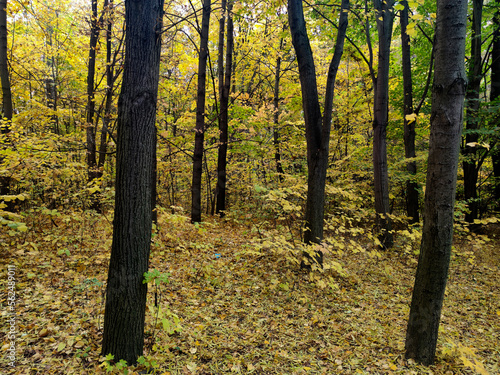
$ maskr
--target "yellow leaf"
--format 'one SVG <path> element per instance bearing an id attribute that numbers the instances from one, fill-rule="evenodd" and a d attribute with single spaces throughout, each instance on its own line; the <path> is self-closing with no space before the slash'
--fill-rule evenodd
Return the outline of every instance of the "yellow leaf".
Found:
<path id="1" fill-rule="evenodd" d="M 416 26 L 415 22 L 412 22 L 408 24 L 406 32 L 411 37 L 415 37 L 416 35 Z"/>
<path id="2" fill-rule="evenodd" d="M 60 352 L 66 347 L 66 343 L 62 342 L 60 343 L 59 344 L 57 348 L 57 351 Z"/>
<path id="3" fill-rule="evenodd" d="M 414 113 L 410 114 L 409 114 L 405 116 L 405 119 L 410 122 L 415 121 L 416 121 L 417 115 Z"/>

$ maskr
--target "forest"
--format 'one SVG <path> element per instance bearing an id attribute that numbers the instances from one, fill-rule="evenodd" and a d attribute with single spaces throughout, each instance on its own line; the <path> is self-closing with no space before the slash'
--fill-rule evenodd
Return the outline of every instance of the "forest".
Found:
<path id="1" fill-rule="evenodd" d="M 496 0 L 139 0 L 0 0 L 0 69 L 2 112 L 0 123 L 0 294 L 2 321 L 0 373 L 13 374 L 488 374 L 500 374 L 500 303 L 498 281 L 500 265 L 500 3 Z"/>

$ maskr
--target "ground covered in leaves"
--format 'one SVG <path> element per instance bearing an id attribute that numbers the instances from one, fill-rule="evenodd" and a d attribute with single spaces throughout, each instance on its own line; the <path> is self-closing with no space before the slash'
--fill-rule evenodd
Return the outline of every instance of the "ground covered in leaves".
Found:
<path id="1" fill-rule="evenodd" d="M 498 283 L 500 252 L 499 237 L 457 236 L 442 319 L 436 364 L 427 369 L 404 359 L 404 340 L 417 256 L 396 249 L 378 254 L 365 244 L 367 252 L 357 251 L 329 251 L 325 246 L 327 270 L 309 273 L 301 272 L 293 261 L 295 248 L 291 246 L 281 253 L 268 244 L 274 233 L 272 228 L 255 230 L 251 222 L 212 221 L 196 227 L 190 224 L 185 215 L 161 214 L 152 245 L 151 269 L 168 276 L 168 283 L 151 284 L 149 290 L 145 352 L 140 365 L 126 369 L 105 359 L 100 352 L 103 323 L 105 287 L 112 232 L 111 218 L 90 213 L 66 214 L 46 210 L 33 213 L 27 220 L 28 231 L 21 233 L 2 231 L 0 235 L 2 317 L 7 320 L 7 265 L 16 264 L 17 363 L 12 369 L 2 357 L 0 372 L 8 374 L 90 374 L 107 373 L 204 374 L 240 373 L 270 374 L 449 374 L 500 373 L 500 305 Z M 8 325 L 4 323 L 0 334 L 3 358 L 9 349 Z"/>

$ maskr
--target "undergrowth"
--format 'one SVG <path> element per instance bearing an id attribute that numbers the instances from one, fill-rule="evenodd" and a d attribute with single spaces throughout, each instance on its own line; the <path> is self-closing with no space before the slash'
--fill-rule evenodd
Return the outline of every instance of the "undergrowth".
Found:
<path id="1" fill-rule="evenodd" d="M 7 264 L 16 264 L 18 361 L 14 371 L 2 363 L 2 373 L 25 374 L 96 374 L 100 373 L 211 374 L 234 373 L 277 374 L 451 374 L 498 373 L 500 314 L 497 283 L 500 239 L 469 233 L 458 225 L 442 319 L 436 364 L 426 369 L 404 359 L 404 338 L 418 253 L 419 229 L 399 225 L 395 250 L 379 249 L 369 227 L 363 227 L 355 218 L 341 222 L 332 216 L 327 223 L 328 234 L 320 249 L 325 253 L 325 267 L 309 273 L 300 271 L 298 265 L 304 249 L 294 226 L 289 231 L 280 220 L 262 225 L 252 218 L 211 220 L 194 227 L 180 209 L 176 215 L 161 210 L 152 245 L 150 271 L 144 281 L 150 283 L 148 301 L 144 354 L 136 366 L 128 366 L 100 352 L 103 323 L 105 289 L 112 230 L 111 216 L 48 210 L 27 213 L 22 217 L 28 231 L 1 231 L 2 265 L 2 314 L 6 311 Z M 1 332 L 4 353 L 8 350 L 5 324 Z"/>

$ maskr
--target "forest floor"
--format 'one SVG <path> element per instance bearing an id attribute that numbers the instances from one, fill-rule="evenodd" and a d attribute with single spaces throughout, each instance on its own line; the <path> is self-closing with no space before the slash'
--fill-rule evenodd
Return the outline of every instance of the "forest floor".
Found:
<path id="1" fill-rule="evenodd" d="M 127 369 L 107 364 L 100 352 L 103 324 L 105 287 L 112 232 L 111 218 L 90 213 L 59 213 L 47 210 L 30 215 L 26 223 L 29 230 L 23 233 L 0 231 L 0 265 L 2 318 L 7 321 L 7 264 L 16 264 L 16 288 L 17 360 L 14 368 L 9 367 L 5 358 L 9 344 L 7 323 L 1 328 L 2 356 L 0 374 L 85 374 L 114 373 L 197 374 L 247 373 L 264 374 L 500 374 L 500 305 L 498 276 L 500 272 L 500 237 L 456 236 L 440 330 L 436 364 L 426 368 L 404 359 L 404 342 L 417 256 L 392 250 L 374 256 L 369 252 L 326 252 L 326 264 L 334 265 L 323 272 L 304 273 L 287 256 L 258 245 L 260 233 L 251 230 L 252 224 L 218 220 L 195 227 L 182 215 L 162 214 L 153 241 L 150 268 L 169 274 L 169 283 L 149 286 L 145 351 L 141 365 Z M 155 293 L 160 307 L 155 307 Z"/>

